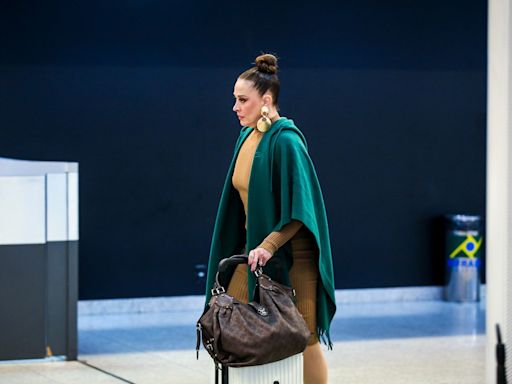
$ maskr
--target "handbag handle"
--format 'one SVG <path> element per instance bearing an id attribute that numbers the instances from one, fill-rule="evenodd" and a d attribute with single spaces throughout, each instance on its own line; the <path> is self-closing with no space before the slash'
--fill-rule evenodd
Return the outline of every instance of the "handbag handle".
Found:
<path id="1" fill-rule="evenodd" d="M 230 257 L 222 259 L 219 263 L 218 270 L 218 272 L 222 273 L 226 272 L 229 268 L 237 266 L 239 264 L 247 264 L 248 262 L 248 256 L 244 254 L 240 254 L 242 255 L 234 255 Z"/>
<path id="2" fill-rule="evenodd" d="M 248 255 L 244 254 L 239 255 L 235 255 L 222 259 L 219 263 L 218 270 L 215 277 L 215 282 L 214 286 L 211 291 L 212 296 L 216 296 L 227 291 L 221 282 L 220 284 L 219 277 L 219 273 L 224 274 L 228 272 L 233 270 L 237 265 L 242 264 L 248 264 Z M 262 267 L 258 266 L 254 272 L 257 278 L 260 277 L 263 272 Z M 232 275 L 232 272 L 228 274 Z"/>

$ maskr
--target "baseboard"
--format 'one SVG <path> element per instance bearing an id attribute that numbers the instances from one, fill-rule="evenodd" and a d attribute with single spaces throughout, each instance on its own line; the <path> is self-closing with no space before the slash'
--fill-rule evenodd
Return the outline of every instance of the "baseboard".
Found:
<path id="1" fill-rule="evenodd" d="M 197 311 L 204 306 L 204 295 L 191 295 L 189 296 L 157 297 L 90 300 L 80 300 L 78 304 L 78 310 L 79 316 L 116 314 L 189 311 Z M 423 287 L 402 287 L 380 288 L 352 289 L 336 290 L 335 297 L 337 305 L 379 302 L 402 302 L 435 301 L 443 300 L 443 286 L 425 286 Z M 481 300 L 485 300 L 486 292 L 485 285 L 481 285 Z"/>

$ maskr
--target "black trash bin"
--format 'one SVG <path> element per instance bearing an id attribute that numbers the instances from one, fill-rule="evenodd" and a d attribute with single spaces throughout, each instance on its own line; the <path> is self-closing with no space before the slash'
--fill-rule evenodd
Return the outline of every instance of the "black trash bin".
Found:
<path id="1" fill-rule="evenodd" d="M 446 272 L 445 297 L 446 301 L 465 302 L 472 302 L 479 301 L 480 296 L 481 270 L 481 251 L 483 239 L 482 232 L 482 216 L 457 214 L 445 216 L 446 225 L 445 242 Z"/>

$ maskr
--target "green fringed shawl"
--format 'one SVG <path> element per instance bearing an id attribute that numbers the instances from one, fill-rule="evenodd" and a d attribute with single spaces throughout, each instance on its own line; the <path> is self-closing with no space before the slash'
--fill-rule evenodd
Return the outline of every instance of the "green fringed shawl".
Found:
<path id="1" fill-rule="evenodd" d="M 234 167 L 241 145 L 254 128 L 242 127 L 222 192 L 213 234 L 208 270 L 206 297 L 206 304 L 210 300 L 212 288 L 219 261 L 234 254 L 240 254 L 245 244 L 248 250 L 255 249 L 270 232 L 279 230 L 293 219 L 301 221 L 314 235 L 319 251 L 319 265 L 320 279 L 317 292 L 317 319 L 318 335 L 328 346 L 332 347 L 329 330 L 336 308 L 335 302 L 333 269 L 327 218 L 320 185 L 312 162 L 307 151 L 307 144 L 303 135 L 290 119 L 282 117 L 271 125 L 270 129 L 263 136 L 256 150 L 251 171 L 248 193 L 248 207 L 247 230 L 245 230 L 245 215 L 243 206 L 237 190 L 231 185 Z M 291 247 L 288 242 L 277 251 L 264 268 L 264 272 L 277 281 L 290 285 L 288 272 L 293 262 Z M 249 272 L 249 292 L 251 301 L 255 283 L 255 276 Z"/>

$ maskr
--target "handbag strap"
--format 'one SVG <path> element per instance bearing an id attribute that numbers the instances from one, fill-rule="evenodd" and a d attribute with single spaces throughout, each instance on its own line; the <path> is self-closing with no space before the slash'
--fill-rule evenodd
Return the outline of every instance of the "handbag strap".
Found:
<path id="1" fill-rule="evenodd" d="M 219 273 L 224 273 L 231 268 L 239 264 L 246 263 L 248 262 L 248 256 L 244 254 L 245 255 L 234 255 L 230 257 L 221 260 L 219 263 L 218 271 L 216 272 L 214 285 L 211 291 L 212 296 L 216 296 L 226 292 L 226 288 L 220 283 L 219 278 Z M 257 279 L 263 274 L 263 270 L 261 266 L 258 266 L 254 272 Z"/>

